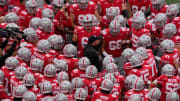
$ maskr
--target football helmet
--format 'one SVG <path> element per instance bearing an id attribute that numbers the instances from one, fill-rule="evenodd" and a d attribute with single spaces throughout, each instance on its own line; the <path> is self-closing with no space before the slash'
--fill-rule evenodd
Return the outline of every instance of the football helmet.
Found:
<path id="1" fill-rule="evenodd" d="M 0 0 L 0 6 L 4 6 L 7 5 L 8 1 L 7 3 L 7 0 Z"/>
<path id="2" fill-rule="evenodd" d="M 175 67 L 173 65 L 169 64 L 165 64 L 162 68 L 161 73 L 161 75 L 166 75 L 170 77 L 174 76 L 175 72 Z"/>
<path id="3" fill-rule="evenodd" d="M 133 89 L 138 91 L 143 90 L 145 85 L 143 79 L 139 77 L 133 82 L 132 89 L 133 87 Z"/>
<path id="4" fill-rule="evenodd" d="M 142 57 L 138 54 L 135 54 L 132 56 L 131 57 L 129 60 L 130 63 L 132 67 L 134 67 L 141 66 L 143 62 L 143 61 Z"/>
<path id="5" fill-rule="evenodd" d="M 48 18 L 43 18 L 40 20 L 39 27 L 39 28 L 46 32 L 51 32 L 52 30 L 52 25 L 53 25 L 50 19 Z"/>
<path id="6" fill-rule="evenodd" d="M 126 48 L 126 50 L 125 48 L 121 54 L 122 57 L 125 62 L 129 60 L 131 57 L 132 56 L 135 54 L 134 50 L 130 48 Z"/>
<path id="7" fill-rule="evenodd" d="M 74 89 L 81 88 L 83 88 L 84 84 L 83 80 L 81 78 L 77 77 L 76 77 L 72 79 L 72 85 Z"/>
<path id="8" fill-rule="evenodd" d="M 71 82 L 66 80 L 67 81 L 63 81 L 61 82 L 59 88 L 60 86 L 60 92 L 65 93 L 71 93 L 71 92 L 73 88 Z"/>
<path id="9" fill-rule="evenodd" d="M 129 75 L 128 75 L 125 80 L 125 85 L 127 89 L 132 89 L 134 80 L 136 80 L 138 77 L 135 75 L 131 75 L 133 74 Z"/>
<path id="10" fill-rule="evenodd" d="M 113 35 L 118 35 L 113 33 L 120 33 L 120 28 L 121 26 L 119 21 L 118 20 L 114 20 L 110 22 L 109 27 L 110 33 Z"/>
<path id="11" fill-rule="evenodd" d="M 44 18 L 48 18 L 52 20 L 53 20 L 54 16 L 54 14 L 53 10 L 49 8 L 46 8 L 42 10 L 42 17 Z"/>
<path id="12" fill-rule="evenodd" d="M 104 68 L 106 68 L 109 63 L 115 63 L 115 62 L 114 58 L 110 56 L 106 56 L 103 60 L 103 62 L 102 63 Z"/>
<path id="13" fill-rule="evenodd" d="M 23 82 L 25 86 L 34 86 L 35 82 L 35 79 L 33 75 L 29 73 L 30 74 L 26 74 L 23 79 Z"/>
<path id="14" fill-rule="evenodd" d="M 154 88 L 150 90 L 149 93 L 149 99 L 152 101 L 156 101 L 160 100 L 161 96 L 161 90 L 158 88 Z"/>
<path id="15" fill-rule="evenodd" d="M 68 101 L 68 100 L 67 96 L 62 93 L 57 94 L 54 98 L 54 101 Z"/>
<path id="16" fill-rule="evenodd" d="M 171 91 L 173 92 L 169 92 L 166 96 L 166 101 L 179 101 L 179 95 L 175 92 Z"/>
<path id="17" fill-rule="evenodd" d="M 63 45 L 64 45 L 64 41 L 61 35 L 51 35 L 48 39 L 48 40 L 51 45 L 53 49 L 57 50 L 58 49 L 62 49 Z"/>
<path id="18" fill-rule="evenodd" d="M 91 30 L 92 29 L 94 25 L 93 24 L 93 19 L 91 14 L 86 14 L 85 16 L 84 14 L 83 21 L 83 25 L 86 30 Z"/>
<path id="19" fill-rule="evenodd" d="M 91 65 L 90 64 L 90 60 L 86 57 L 81 57 L 79 60 L 78 65 L 80 70 L 85 70 L 87 66 Z"/>
<path id="20" fill-rule="evenodd" d="M 144 27 L 146 23 L 146 18 L 145 17 L 140 14 L 142 13 L 139 13 L 135 14 L 132 18 L 132 27 L 137 30 L 143 28 L 144 28 Z"/>
<path id="21" fill-rule="evenodd" d="M 158 13 L 155 17 L 153 21 L 153 22 L 158 30 L 159 29 L 161 28 L 166 24 L 167 18 L 166 14 L 162 13 Z"/>
<path id="22" fill-rule="evenodd" d="M 114 83 L 116 79 L 115 76 L 111 73 L 107 73 L 104 77 L 104 79 L 109 79 Z"/>
<path id="23" fill-rule="evenodd" d="M 120 14 L 120 11 L 118 7 L 109 7 L 111 8 L 107 8 L 106 11 L 106 16 L 108 21 L 112 21 L 116 16 Z"/>
<path id="24" fill-rule="evenodd" d="M 145 17 L 145 14 L 141 11 L 137 11 L 133 14 L 134 18 L 136 16 L 140 16 Z"/>
<path id="25" fill-rule="evenodd" d="M 69 79 L 68 73 L 67 73 L 63 71 L 62 71 L 60 72 L 59 72 L 57 76 L 57 80 L 59 83 L 66 80 L 70 80 Z"/>
<path id="26" fill-rule="evenodd" d="M 8 57 L 5 61 L 5 65 L 7 69 L 16 69 L 16 68 L 19 64 L 19 62 L 17 58 L 10 56 L 12 57 Z"/>
<path id="27" fill-rule="evenodd" d="M 52 77 L 56 76 L 56 69 L 55 65 L 51 64 L 49 64 L 45 66 L 44 72 L 44 76 L 48 77 Z"/>
<path id="28" fill-rule="evenodd" d="M 5 28 L 9 30 L 19 30 L 19 26 L 17 24 L 13 23 L 8 23 L 10 24 L 7 24 Z"/>
<path id="29" fill-rule="evenodd" d="M 4 72 L 3 74 L 2 70 L 0 70 L 0 85 L 3 85 L 4 81 Z"/>
<path id="30" fill-rule="evenodd" d="M 93 21 L 93 26 L 98 26 L 99 24 L 99 22 L 96 16 L 92 14 L 91 14 Z"/>
<path id="31" fill-rule="evenodd" d="M 72 44 L 66 44 L 63 49 L 64 56 L 69 57 L 73 57 L 77 55 L 77 48 Z"/>
<path id="32" fill-rule="evenodd" d="M 16 13 L 13 12 L 9 12 L 11 13 L 8 13 L 5 15 L 5 19 L 6 23 L 17 23 L 17 22 L 19 18 Z"/>
<path id="33" fill-rule="evenodd" d="M 169 23 L 165 25 L 162 32 L 163 32 L 164 36 L 169 39 L 173 37 L 177 32 L 176 25 L 172 23 Z"/>
<path id="34" fill-rule="evenodd" d="M 44 65 L 44 61 L 38 58 L 35 58 L 31 60 L 30 64 L 30 68 L 34 71 L 38 71 L 42 69 Z"/>
<path id="35" fill-rule="evenodd" d="M 78 3 L 79 0 L 69 0 L 70 5 Z"/>
<path id="36" fill-rule="evenodd" d="M 27 28 L 23 31 L 25 36 L 26 36 L 26 40 L 32 43 L 36 41 L 37 41 L 38 37 L 37 39 L 37 34 L 34 29 L 30 28 Z"/>
<path id="37" fill-rule="evenodd" d="M 130 96 L 128 100 L 129 101 L 141 101 L 141 96 L 137 94 L 134 94 Z"/>
<path id="38" fill-rule="evenodd" d="M 179 10 L 178 5 L 174 4 L 170 4 L 172 5 L 169 5 L 166 12 L 168 20 L 169 19 L 173 19 L 175 16 L 176 18 L 179 12 Z"/>
<path id="39" fill-rule="evenodd" d="M 52 97 L 48 96 L 44 97 L 41 101 L 54 101 Z"/>
<path id="40" fill-rule="evenodd" d="M 37 44 L 37 50 L 40 52 L 44 53 L 48 53 L 51 47 L 51 45 L 48 40 L 46 40 L 42 39 L 44 40 L 39 40 Z"/>
<path id="41" fill-rule="evenodd" d="M 27 0 L 25 3 L 25 7 L 29 14 L 30 13 L 31 14 L 35 14 L 37 10 L 37 4 L 36 0 Z"/>
<path id="42" fill-rule="evenodd" d="M 140 55 L 143 59 L 147 59 L 149 57 L 148 54 L 147 50 L 143 47 L 138 47 L 135 51 L 135 53 Z"/>
<path id="43" fill-rule="evenodd" d="M 119 72 L 118 67 L 115 63 L 109 63 L 106 68 L 106 72 L 109 73 L 113 73 L 114 75 L 115 72 Z"/>
<path id="44" fill-rule="evenodd" d="M 41 19 L 37 17 L 35 17 L 31 19 L 29 23 L 29 27 L 35 29 L 33 30 L 37 30 L 39 28 L 40 22 Z"/>
<path id="45" fill-rule="evenodd" d="M 52 4 L 54 12 L 57 13 L 58 13 L 58 12 L 64 4 L 64 0 L 53 0 Z"/>
<path id="46" fill-rule="evenodd" d="M 100 88 L 101 90 L 110 91 L 112 90 L 114 84 L 113 83 L 110 79 L 104 79 L 102 83 L 101 84 Z"/>
<path id="47" fill-rule="evenodd" d="M 165 0 L 152 0 L 151 3 L 152 1 L 152 6 L 155 11 L 159 11 L 164 5 L 165 4 Z"/>
<path id="48" fill-rule="evenodd" d="M 28 48 L 23 47 L 21 48 L 17 51 L 17 55 L 20 60 L 25 61 L 30 61 L 32 53 L 31 52 Z"/>
<path id="49" fill-rule="evenodd" d="M 97 76 L 98 72 L 97 68 L 93 65 L 88 65 L 90 66 L 87 66 L 85 73 L 87 78 L 95 78 Z"/>
<path id="50" fill-rule="evenodd" d="M 83 88 L 78 88 L 75 93 L 75 99 L 77 100 L 81 100 L 85 101 L 87 96 L 88 96 L 88 92 Z"/>
<path id="51" fill-rule="evenodd" d="M 171 53 L 173 52 L 175 47 L 175 44 L 172 40 L 166 39 L 164 40 L 160 43 L 160 47 L 162 51 L 162 52 L 166 52 Z"/>
<path id="52" fill-rule="evenodd" d="M 22 66 L 18 66 L 15 70 L 15 74 L 16 78 L 20 79 L 18 80 L 23 80 L 23 78 L 27 73 L 28 75 L 28 71 L 26 67 Z"/>
<path id="53" fill-rule="evenodd" d="M 51 83 L 47 81 L 43 81 L 40 86 L 40 90 L 42 94 L 52 93 L 52 87 Z"/>
<path id="54" fill-rule="evenodd" d="M 141 47 L 146 47 L 151 46 L 152 43 L 151 38 L 149 35 L 141 35 L 138 40 L 138 46 Z"/>
<path id="55" fill-rule="evenodd" d="M 14 90 L 13 94 L 15 98 L 22 98 L 25 92 L 27 92 L 27 88 L 23 85 L 17 85 L 15 89 Z"/>
<path id="56" fill-rule="evenodd" d="M 21 101 L 37 101 L 37 97 L 35 93 L 31 91 L 26 91 L 28 92 L 25 92 L 23 96 L 23 100 Z"/>
<path id="57" fill-rule="evenodd" d="M 79 8 L 84 9 L 86 9 L 88 6 L 89 0 L 78 0 L 78 4 Z"/>
<path id="58" fill-rule="evenodd" d="M 66 71 L 67 73 L 68 69 L 68 65 L 66 61 L 64 60 L 56 60 L 54 64 L 58 72 L 61 71 Z"/>
<path id="59" fill-rule="evenodd" d="M 114 20 L 118 20 L 120 23 L 121 27 L 125 27 L 126 25 L 126 23 L 124 17 L 121 15 L 117 15 L 114 19 Z"/>

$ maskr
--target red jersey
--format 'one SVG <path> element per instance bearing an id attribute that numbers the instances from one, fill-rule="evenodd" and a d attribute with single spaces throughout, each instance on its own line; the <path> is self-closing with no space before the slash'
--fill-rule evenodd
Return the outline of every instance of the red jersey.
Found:
<path id="1" fill-rule="evenodd" d="M 161 56 L 160 64 L 164 64 L 162 63 L 168 64 L 166 63 L 174 65 L 174 61 L 180 62 L 179 61 L 179 53 L 177 49 L 175 48 L 173 53 L 167 53 L 163 54 L 162 58 Z"/>
<path id="2" fill-rule="evenodd" d="M 180 36 L 180 16 L 178 17 L 173 18 L 173 21 L 172 22 L 176 25 L 177 31 L 177 32 Z"/>
<path id="3" fill-rule="evenodd" d="M 18 16 L 19 14 L 22 10 L 26 10 L 24 9 L 22 9 L 18 6 L 16 6 L 12 8 L 11 11 L 12 12 L 16 13 Z"/>
<path id="4" fill-rule="evenodd" d="M 152 81 L 152 71 L 151 66 L 147 65 L 142 65 L 142 68 L 137 69 L 133 69 L 129 72 L 129 76 L 131 74 L 133 74 L 139 77 L 143 78 L 145 84 L 148 84 L 148 81 Z"/>
<path id="5" fill-rule="evenodd" d="M 145 65 L 149 65 L 152 69 L 152 74 L 151 72 L 152 76 L 152 80 L 155 80 L 158 74 L 158 70 L 156 64 L 156 62 L 154 56 L 152 52 L 152 50 L 148 49 L 148 57 L 146 60 L 145 58 L 143 64 Z"/>
<path id="6" fill-rule="evenodd" d="M 136 49 L 138 46 L 137 42 L 140 37 L 140 36 L 145 34 L 150 36 L 150 31 L 149 30 L 144 28 L 137 30 L 133 28 L 132 29 L 132 37 L 131 35 L 132 47 L 134 49 Z"/>
<path id="7" fill-rule="evenodd" d="M 22 10 L 19 14 L 19 26 L 26 28 L 30 27 L 29 26 L 29 24 L 30 20 L 35 16 L 30 15 L 26 10 Z"/>
<path id="8" fill-rule="evenodd" d="M 160 86 L 161 84 L 161 88 L 160 88 L 162 93 L 161 97 L 161 101 L 165 101 L 166 99 L 166 95 L 170 92 L 177 92 L 178 91 L 180 86 L 179 81 L 180 83 L 180 78 L 179 78 L 176 76 L 174 76 L 170 78 L 167 78 L 169 77 L 165 75 L 161 75 L 161 76 L 157 78 L 157 82 Z"/>
<path id="9" fill-rule="evenodd" d="M 126 62 L 125 64 L 124 62 L 124 70 L 126 75 L 129 75 L 129 71 L 133 69 L 133 68 L 130 62 Z"/>
<path id="10" fill-rule="evenodd" d="M 103 101 L 119 101 L 118 98 L 118 96 L 114 94 L 103 94 L 102 92 L 98 91 L 96 92 L 94 92 L 92 97 L 91 101 L 96 101 L 96 99 L 101 99 Z"/>
<path id="11" fill-rule="evenodd" d="M 127 28 L 122 27 L 120 30 L 120 33 L 116 36 L 112 36 L 112 34 L 111 34 L 109 29 L 107 29 L 101 33 L 103 33 L 104 42 L 105 41 L 106 42 L 106 46 L 105 51 L 109 54 L 113 55 L 113 57 L 119 57 L 120 56 L 123 49 L 122 50 L 121 44 L 122 40 L 124 40 L 129 34 L 129 29 Z"/>
<path id="12" fill-rule="evenodd" d="M 117 71 L 114 75 L 116 79 L 115 80 L 114 84 L 121 87 L 122 88 L 123 88 L 125 84 L 124 85 L 125 77 L 123 76 L 118 72 Z"/>
<path id="13" fill-rule="evenodd" d="M 74 77 L 86 78 L 85 71 L 79 69 L 75 69 L 71 71 L 71 79 L 76 78 Z"/>
<path id="14" fill-rule="evenodd" d="M 34 45 L 33 44 L 29 42 L 24 40 L 23 38 L 20 43 L 20 47 L 25 47 L 30 49 L 34 48 Z"/>
<path id="15" fill-rule="evenodd" d="M 104 29 L 105 28 L 109 28 L 109 25 L 111 21 L 105 16 L 107 15 L 105 15 L 101 17 L 101 21 L 100 26 Z"/>
<path id="16" fill-rule="evenodd" d="M 23 81 L 16 78 L 16 76 L 12 76 L 10 79 L 10 83 L 11 91 L 11 95 L 13 95 L 15 89 L 18 85 L 23 84 Z"/>
<path id="17" fill-rule="evenodd" d="M 79 4 L 78 6 L 78 2 L 77 4 L 72 4 L 70 7 L 70 12 L 74 14 L 75 16 L 75 24 L 78 25 L 83 25 L 83 16 L 87 14 L 95 14 L 95 12 L 97 8 L 97 7 L 96 3 L 95 3 L 91 1 L 89 1 L 88 6 L 86 9 L 80 9 Z"/>
<path id="18" fill-rule="evenodd" d="M 91 32 L 86 31 L 84 28 L 85 27 L 81 27 L 79 26 L 75 28 L 74 33 L 75 34 L 77 35 L 78 39 L 77 38 L 78 50 L 78 57 L 82 57 L 83 55 L 84 48 L 88 43 L 88 38 L 93 35 L 99 36 L 101 31 L 101 28 L 99 27 L 93 27 L 91 31 Z"/>
<path id="19" fill-rule="evenodd" d="M 1 94 L 0 99 L 4 99 L 9 98 L 9 97 L 6 92 L 6 88 L 2 85 L 0 85 L 0 96 Z"/>
<path id="20" fill-rule="evenodd" d="M 170 39 L 176 44 L 174 45 L 179 45 L 180 43 L 180 36 L 179 35 L 175 35 Z"/>
<path id="21" fill-rule="evenodd" d="M 44 39 L 48 39 L 49 37 L 50 36 L 54 34 L 54 31 L 53 31 L 49 33 L 42 31 L 44 30 L 39 29 L 37 30 L 36 31 L 37 35 L 39 40 Z"/>
<path id="22" fill-rule="evenodd" d="M 138 11 L 140 11 L 144 12 L 149 8 L 150 0 L 128 0 L 128 2 L 130 5 L 131 10 L 132 14 L 131 12 L 132 15 Z"/>
<path id="23" fill-rule="evenodd" d="M 112 1 L 106 0 L 100 0 L 96 3 L 99 5 L 100 5 L 102 11 L 101 12 L 101 16 L 107 15 L 106 14 L 106 12 L 107 8 L 114 7 L 120 8 L 119 9 L 119 11 L 121 11 L 122 3 L 124 3 L 124 0 L 115 0 L 111 2 Z"/>
<path id="24" fill-rule="evenodd" d="M 76 58 L 69 58 L 62 55 L 59 55 L 58 58 L 59 59 L 65 60 L 68 65 L 68 74 L 70 78 L 71 76 L 71 71 L 79 66 L 78 65 L 79 60 Z"/>
<path id="25" fill-rule="evenodd" d="M 149 101 L 148 98 L 149 100 L 148 95 L 148 90 L 146 89 L 140 91 L 136 91 L 132 89 L 133 90 L 130 90 L 125 93 L 125 97 L 124 101 L 128 101 L 128 99 L 129 99 L 131 95 L 136 94 L 140 95 L 141 96 L 141 100 L 139 101 Z"/>
<path id="26" fill-rule="evenodd" d="M 4 5 L 6 6 L 0 6 L 0 16 L 5 16 L 8 11 L 8 5 Z"/>
<path id="27" fill-rule="evenodd" d="M 152 6 L 152 1 L 150 4 L 150 9 L 152 18 L 153 18 L 159 13 L 166 13 L 168 6 L 166 3 L 164 6 L 160 9 L 162 10 L 156 11 L 154 10 Z"/>
<path id="28" fill-rule="evenodd" d="M 40 94 L 40 89 L 35 86 L 37 85 L 34 86 L 27 90 L 30 91 L 37 95 Z"/>

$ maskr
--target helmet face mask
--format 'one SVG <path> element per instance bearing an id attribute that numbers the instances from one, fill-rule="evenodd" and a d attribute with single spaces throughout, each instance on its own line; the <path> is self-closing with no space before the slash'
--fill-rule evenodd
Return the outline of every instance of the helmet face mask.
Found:
<path id="1" fill-rule="evenodd" d="M 165 3 L 165 1 L 163 0 L 152 0 L 152 6 L 155 11 L 157 11 L 161 10 L 161 9 Z"/>
<path id="2" fill-rule="evenodd" d="M 109 29 L 112 36 L 117 36 L 120 32 L 120 25 L 119 21 L 115 20 L 111 21 L 111 22 L 109 26 Z"/>
<path id="3" fill-rule="evenodd" d="M 33 15 L 36 13 L 37 9 L 37 4 L 35 0 L 28 0 L 30 1 L 26 1 L 25 5 L 26 9 L 28 12 L 29 13 Z"/>
<path id="4" fill-rule="evenodd" d="M 79 6 L 79 8 L 84 9 L 85 9 L 89 6 L 88 5 L 89 0 L 79 0 L 78 4 Z"/>
<path id="5" fill-rule="evenodd" d="M 174 76 L 175 72 L 175 68 L 174 70 L 175 67 L 173 65 L 169 64 L 165 64 L 162 68 L 161 73 L 161 75 L 168 75 L 166 76 L 170 77 Z"/>

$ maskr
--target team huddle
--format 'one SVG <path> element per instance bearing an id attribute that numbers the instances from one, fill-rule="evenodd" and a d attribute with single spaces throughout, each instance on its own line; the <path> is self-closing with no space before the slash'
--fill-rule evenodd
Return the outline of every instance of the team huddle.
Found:
<path id="1" fill-rule="evenodd" d="M 2 47 L 1 55 L 10 54 L 10 46 L 15 45 L 14 50 L 11 55 L 4 60 L 3 65 L 0 69 L 0 100 L 3 101 L 179 101 L 180 99 L 180 14 L 178 5 L 175 4 L 167 5 L 165 0 L 51 0 L 50 5 L 44 0 L 0 0 L 0 43 L 4 43 L 7 39 L 6 46 L 0 45 Z M 11 32 L 18 31 L 24 34 L 11 33 L 5 36 L 1 29 Z M 95 54 L 86 54 L 92 50 L 86 47 L 90 47 L 95 50 Z"/>

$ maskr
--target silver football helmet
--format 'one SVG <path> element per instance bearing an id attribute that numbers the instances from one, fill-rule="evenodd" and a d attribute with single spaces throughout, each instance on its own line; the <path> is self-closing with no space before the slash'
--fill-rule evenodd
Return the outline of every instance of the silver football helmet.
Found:
<path id="1" fill-rule="evenodd" d="M 162 13 L 158 13 L 155 17 L 153 22 L 158 30 L 159 29 L 161 28 L 166 24 L 167 18 L 166 14 Z"/>
<path id="2" fill-rule="evenodd" d="M 54 98 L 54 101 L 68 101 L 68 99 L 66 95 L 62 93 L 57 94 Z"/>
<path id="3" fill-rule="evenodd" d="M 94 25 L 93 26 L 93 21 L 92 14 L 86 14 L 85 16 L 84 14 L 83 21 L 83 25 L 86 30 L 91 30 L 92 29 Z"/>
<path id="4" fill-rule="evenodd" d="M 161 96 L 161 90 L 158 88 L 154 88 L 150 90 L 149 93 L 149 99 L 152 101 L 156 101 L 160 100 Z"/>
<path id="5" fill-rule="evenodd" d="M 96 16 L 91 14 L 93 21 L 93 26 L 98 26 L 99 24 L 99 22 Z"/>
<path id="6" fill-rule="evenodd" d="M 162 51 L 162 52 L 166 52 L 171 53 L 173 52 L 175 47 L 175 44 L 172 40 L 166 39 L 164 40 L 160 43 L 160 47 Z"/>
<path id="7" fill-rule="evenodd" d="M 121 26 L 119 21 L 118 20 L 114 20 L 112 21 L 111 21 L 109 25 L 109 29 L 111 34 L 114 35 L 114 33 L 121 33 L 120 32 L 120 28 Z M 117 34 L 115 34 L 115 35 L 116 35 Z"/>
<path id="8" fill-rule="evenodd" d="M 52 77 L 56 76 L 56 68 L 53 64 L 49 64 L 45 66 L 44 72 L 44 76 L 48 77 Z"/>
<path id="9" fill-rule="evenodd" d="M 47 81 L 43 81 L 40 86 L 40 90 L 42 94 L 52 93 L 52 87 L 51 83 Z"/>
<path id="10" fill-rule="evenodd" d="M 30 68 L 34 71 L 38 71 L 42 69 L 44 65 L 44 61 L 38 58 L 35 58 L 31 60 L 30 64 Z"/>
<path id="11" fill-rule="evenodd" d="M 141 101 L 141 96 L 138 94 L 134 94 L 130 96 L 128 100 L 129 101 Z"/>
<path id="12" fill-rule="evenodd" d="M 60 86 L 60 92 L 65 93 L 69 93 L 70 94 L 73 88 L 71 82 L 66 80 L 67 81 L 63 81 L 61 82 L 59 88 Z"/>
<path id="13" fill-rule="evenodd" d="M 134 16 L 132 18 L 132 27 L 137 30 L 143 28 L 144 28 L 144 27 L 146 23 L 146 18 L 145 17 L 140 14 L 142 13 L 136 13 L 138 14 L 134 14 Z"/>
<path id="14" fill-rule="evenodd" d="M 76 77 L 72 79 L 72 85 L 74 89 L 81 88 L 83 88 L 84 84 L 83 80 L 81 78 L 77 77 Z"/>
<path id="15" fill-rule="evenodd" d="M 56 60 L 54 64 L 57 70 L 57 72 L 62 71 L 66 71 L 67 73 L 68 69 L 68 65 L 66 61 L 64 60 Z"/>
<path id="16" fill-rule="evenodd" d="M 115 63 L 109 63 L 106 68 L 106 72 L 108 73 L 112 73 L 113 74 L 117 72 L 119 72 L 118 67 Z"/>
<path id="17" fill-rule="evenodd" d="M 149 35 L 141 35 L 138 40 L 138 46 L 141 47 L 146 47 L 151 46 L 152 43 L 151 38 Z"/>
<path id="18" fill-rule="evenodd" d="M 114 58 L 110 56 L 106 56 L 103 60 L 102 65 L 103 63 L 103 68 L 106 68 L 109 63 L 115 63 L 115 62 Z"/>
<path id="19" fill-rule="evenodd" d="M 25 92 L 27 92 L 27 88 L 23 85 L 17 85 L 15 89 L 14 88 L 13 96 L 16 98 L 22 98 Z"/>
<path id="20" fill-rule="evenodd" d="M 37 41 L 38 37 L 37 39 L 37 34 L 34 29 L 30 28 L 26 28 L 25 30 L 24 28 L 24 32 L 23 30 L 25 37 L 26 35 L 26 40 L 32 43 L 36 41 Z"/>
<path id="21" fill-rule="evenodd" d="M 16 78 L 20 79 L 18 80 L 23 80 L 23 78 L 27 73 L 28 75 L 28 71 L 27 68 L 22 66 L 18 66 L 15 70 L 15 74 Z"/>
<path id="22" fill-rule="evenodd" d="M 78 65 L 80 70 L 85 70 L 87 66 L 91 65 L 90 64 L 90 60 L 86 57 L 81 57 L 79 60 L 78 64 L 80 65 Z"/>
<path id="23" fill-rule="evenodd" d="M 88 96 L 88 92 L 83 88 L 78 88 L 75 93 L 75 96 L 74 96 L 76 100 L 81 100 L 85 101 L 87 96 Z"/>
<path id="24" fill-rule="evenodd" d="M 97 76 L 98 72 L 97 68 L 93 65 L 89 65 L 86 69 L 86 72 L 85 73 L 87 78 L 95 78 Z"/>
<path id="25" fill-rule="evenodd" d="M 27 9 L 28 13 L 33 14 L 35 14 L 37 10 L 37 4 L 36 0 L 27 0 L 25 3 L 26 11 Z"/>
<path id="26" fill-rule="evenodd" d="M 79 0 L 69 0 L 70 5 L 78 3 Z"/>
<path id="27" fill-rule="evenodd" d="M 101 90 L 110 91 L 112 90 L 114 84 L 113 83 L 110 79 L 107 79 L 103 80 L 103 82 L 101 84 L 100 88 Z"/>
<path id="28" fill-rule="evenodd" d="M 176 18 L 179 12 L 179 10 L 178 5 L 174 4 L 172 4 L 168 6 L 166 13 L 167 14 L 167 18 L 171 20 L 171 18 L 172 20 L 175 16 Z"/>
<path id="29" fill-rule="evenodd" d="M 70 44 L 66 44 L 63 49 L 64 56 L 69 57 L 73 57 L 77 55 L 77 49 L 74 45 Z"/>
<path id="30" fill-rule="evenodd" d="M 169 23 L 165 25 L 162 32 L 163 32 L 164 36 L 169 39 L 173 37 L 177 32 L 177 30 L 176 25 L 172 23 Z"/>
<path id="31" fill-rule="evenodd" d="M 48 40 L 46 40 L 42 39 L 44 40 L 39 40 L 37 44 L 37 50 L 40 52 L 44 53 L 48 53 L 51 47 L 51 45 Z"/>
<path id="32" fill-rule="evenodd" d="M 10 56 L 12 57 L 8 57 L 5 61 L 5 65 L 7 69 L 16 69 L 18 67 L 19 63 L 19 62 L 17 58 Z"/>
<path id="33" fill-rule="evenodd" d="M 84 9 L 86 9 L 88 6 L 89 0 L 78 0 L 78 2 L 79 8 Z"/>
<path id="34" fill-rule="evenodd" d="M 54 12 L 57 14 L 58 12 L 64 4 L 64 0 L 53 0 L 52 4 Z"/>
<path id="35" fill-rule="evenodd" d="M 42 18 L 48 18 L 52 20 L 54 18 L 54 14 L 53 10 L 49 8 L 46 8 L 42 10 Z"/>
<path id="36" fill-rule="evenodd" d="M 23 96 L 23 100 L 21 101 L 37 101 L 37 97 L 35 93 L 31 91 L 26 91 L 28 92 L 25 92 Z"/>
<path id="37" fill-rule="evenodd" d="M 43 100 L 40 101 L 54 101 L 53 98 L 54 97 L 47 96 L 41 99 Z"/>
<path id="38" fill-rule="evenodd" d="M 135 54 L 134 50 L 130 48 L 125 48 L 127 49 L 124 49 L 122 53 L 121 54 L 121 55 L 123 58 L 125 62 L 129 60 L 131 57 L 132 56 Z"/>
<path id="39" fill-rule="evenodd" d="M 29 23 L 29 27 L 35 29 L 33 30 L 37 30 L 39 28 L 40 22 L 41 19 L 37 17 L 35 17 L 31 19 Z"/>
<path id="40" fill-rule="evenodd" d="M 108 20 L 108 21 L 112 21 L 116 16 L 120 14 L 120 11 L 118 7 L 109 7 L 111 8 L 107 8 L 106 11 L 106 16 Z"/>
<path id="41" fill-rule="evenodd" d="M 132 86 L 133 89 L 138 91 L 143 90 L 145 86 L 144 82 L 142 78 L 138 77 L 133 83 L 133 88 Z"/>
<path id="42" fill-rule="evenodd" d="M 62 49 L 63 45 L 64 45 L 64 41 L 62 36 L 60 35 L 51 35 L 48 39 L 48 40 L 52 47 L 53 48 L 56 50 L 58 49 Z"/>
<path id="43" fill-rule="evenodd" d="M 104 79 L 109 79 L 114 83 L 116 78 L 115 78 L 114 74 L 110 73 L 107 73 L 104 77 Z"/>
<path id="44" fill-rule="evenodd" d="M 14 23 L 10 23 L 8 24 L 7 24 L 5 28 L 7 28 L 9 30 L 19 30 L 20 29 L 18 25 Z"/>
<path id="45" fill-rule="evenodd" d="M 166 75 L 170 77 L 174 76 L 175 72 L 175 67 L 173 65 L 169 64 L 165 64 L 162 68 L 161 73 L 161 75 Z"/>
<path id="46" fill-rule="evenodd" d="M 131 57 L 129 60 L 130 63 L 132 67 L 136 67 L 142 65 L 143 61 L 142 57 L 138 54 L 135 54 L 132 56 Z"/>
<path id="47" fill-rule="evenodd" d="M 149 56 L 148 55 L 148 51 L 143 47 L 138 47 L 135 51 L 135 53 L 140 55 L 143 59 L 147 59 Z"/>
<path id="48" fill-rule="evenodd" d="M 169 92 L 166 96 L 166 101 L 179 101 L 179 95 L 175 92 L 171 91 L 173 92 Z"/>
<path id="49" fill-rule="evenodd" d="M 22 60 L 23 61 L 30 61 L 32 53 L 31 52 L 28 48 L 22 47 L 24 48 L 20 48 L 17 52 L 17 54 L 18 58 Z"/>
<path id="50" fill-rule="evenodd" d="M 155 11 L 159 11 L 163 6 L 165 4 L 165 0 L 152 0 L 151 3 L 152 1 L 152 6 Z"/>
<path id="51" fill-rule="evenodd" d="M 117 15 L 114 19 L 114 20 L 118 20 L 120 23 L 121 27 L 125 27 L 126 25 L 126 23 L 124 17 L 121 15 Z"/>
<path id="52" fill-rule="evenodd" d="M 8 13 L 5 15 L 5 19 L 6 23 L 17 23 L 17 22 L 19 18 L 16 13 L 13 12 L 9 12 L 11 13 Z"/>
<path id="53" fill-rule="evenodd" d="M 132 89 L 133 87 L 133 83 L 138 77 L 135 75 L 128 75 L 125 80 L 125 85 L 127 89 Z"/>
<path id="54" fill-rule="evenodd" d="M 52 25 L 53 25 L 50 19 L 48 18 L 42 18 L 40 21 L 39 28 L 46 32 L 51 32 L 52 30 Z"/>
<path id="55" fill-rule="evenodd" d="M 59 74 L 57 76 L 57 80 L 59 83 L 66 80 L 70 80 L 69 79 L 68 73 L 67 73 L 63 71 L 59 72 Z"/>
<path id="56" fill-rule="evenodd" d="M 34 86 L 35 82 L 35 79 L 33 75 L 29 73 L 30 74 L 26 74 L 23 79 L 23 82 L 25 86 Z"/>

